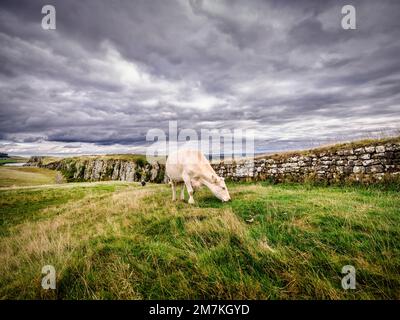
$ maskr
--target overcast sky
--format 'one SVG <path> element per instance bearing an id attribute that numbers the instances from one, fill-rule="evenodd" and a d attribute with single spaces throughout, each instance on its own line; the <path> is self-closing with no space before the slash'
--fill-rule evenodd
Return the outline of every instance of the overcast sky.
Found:
<path id="1" fill-rule="evenodd" d="M 264 151 L 302 148 L 323 143 L 397 132 L 400 122 L 400 1 L 350 1 L 356 8 L 357 30 L 344 30 L 341 26 L 341 9 L 348 1 L 260 1 L 155 0 L 109 1 L 103 0 L 69 1 L 1 0 L 0 6 L 0 151 L 15 154 L 99 153 L 138 152 L 144 149 L 146 132 L 152 128 L 168 129 L 168 120 L 177 120 L 180 129 L 223 128 L 232 130 L 238 128 L 252 130 L 257 138 L 257 148 Z M 41 9 L 44 4 L 53 4 L 56 9 L 56 30 L 43 30 Z"/>

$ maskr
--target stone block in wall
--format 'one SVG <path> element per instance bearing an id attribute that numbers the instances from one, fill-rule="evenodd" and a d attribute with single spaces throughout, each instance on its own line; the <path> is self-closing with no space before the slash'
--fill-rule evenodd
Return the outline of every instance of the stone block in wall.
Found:
<path id="1" fill-rule="evenodd" d="M 284 168 L 289 168 L 298 167 L 298 164 L 296 163 L 283 163 L 282 166 Z"/>
<path id="2" fill-rule="evenodd" d="M 337 166 L 336 165 L 335 170 L 340 173 L 344 173 L 344 166 Z"/>
<path id="3" fill-rule="evenodd" d="M 360 155 L 359 159 L 363 160 L 367 160 L 371 158 L 370 154 L 369 153 L 365 153 L 365 154 Z"/>
<path id="4" fill-rule="evenodd" d="M 344 154 L 344 150 L 339 150 L 335 152 L 337 153 L 336 154 L 340 156 L 343 156 Z"/>
<path id="5" fill-rule="evenodd" d="M 384 153 L 376 153 L 372 155 L 373 160 L 374 159 L 387 157 L 390 158 L 390 154 L 391 153 L 387 154 L 388 152 Z"/>
<path id="6" fill-rule="evenodd" d="M 354 149 L 354 154 L 359 155 L 363 154 L 365 153 L 365 149 L 363 147 L 361 148 Z"/>
<path id="7" fill-rule="evenodd" d="M 385 150 L 388 151 L 395 151 L 400 150 L 400 144 L 388 144 L 386 145 L 385 146 Z"/>
<path id="8" fill-rule="evenodd" d="M 362 173 L 366 172 L 365 171 L 365 168 L 362 166 L 354 166 L 353 171 L 353 173 L 357 174 Z"/>
<path id="9" fill-rule="evenodd" d="M 377 165 L 380 164 L 380 161 L 375 159 L 368 159 L 370 160 L 365 160 L 362 162 L 363 166 Z"/>
<path id="10" fill-rule="evenodd" d="M 344 174 L 352 174 L 353 172 L 353 168 L 355 167 L 351 166 L 345 166 L 344 169 Z"/>
<path id="11" fill-rule="evenodd" d="M 343 155 L 346 156 L 354 155 L 354 150 L 352 149 L 345 149 L 347 150 L 343 150 Z"/>
<path id="12" fill-rule="evenodd" d="M 374 153 L 375 151 L 375 146 L 367 146 L 369 147 L 365 147 L 365 151 L 368 153 Z"/>
<path id="13" fill-rule="evenodd" d="M 382 153 L 386 151 L 385 146 L 376 146 L 376 152 L 378 153 Z"/>
<path id="14" fill-rule="evenodd" d="M 372 165 L 374 166 L 370 166 L 366 167 L 366 173 L 380 173 L 384 172 L 384 169 L 382 165 Z"/>
<path id="15" fill-rule="evenodd" d="M 302 170 L 306 173 L 310 173 L 314 171 L 314 168 L 312 167 L 303 167 Z"/>

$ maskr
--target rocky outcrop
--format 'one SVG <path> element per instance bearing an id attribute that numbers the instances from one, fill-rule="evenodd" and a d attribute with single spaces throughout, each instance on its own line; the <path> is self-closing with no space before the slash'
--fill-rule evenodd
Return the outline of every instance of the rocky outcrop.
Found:
<path id="1" fill-rule="evenodd" d="M 40 156 L 31 156 L 27 162 L 24 166 L 28 166 L 41 167 L 43 162 L 44 157 Z"/>
<path id="2" fill-rule="evenodd" d="M 157 162 L 149 163 L 141 159 L 137 160 L 111 159 L 105 159 L 93 157 L 89 159 L 83 158 L 66 158 L 48 163 L 44 164 L 44 157 L 32 157 L 27 164 L 50 169 L 61 171 L 65 177 L 69 182 L 76 181 L 101 181 L 108 180 L 133 181 L 142 181 L 142 180 L 159 183 L 163 181 L 164 177 L 164 167 Z"/>

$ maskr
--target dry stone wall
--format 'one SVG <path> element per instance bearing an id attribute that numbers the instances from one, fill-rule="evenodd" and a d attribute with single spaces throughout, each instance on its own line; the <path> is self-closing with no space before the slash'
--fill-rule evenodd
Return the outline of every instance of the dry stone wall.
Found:
<path id="1" fill-rule="evenodd" d="M 290 181 L 302 182 L 310 180 L 331 183 L 350 181 L 357 181 L 371 183 L 387 178 L 400 177 L 400 143 L 388 143 L 380 145 L 371 145 L 355 148 L 347 148 L 335 150 L 334 148 L 318 152 L 313 150 L 303 153 L 285 155 L 285 154 L 270 156 L 259 158 L 254 161 L 250 160 L 244 160 L 237 162 L 223 162 L 212 165 L 219 175 L 235 180 L 272 180 L 277 182 Z"/>

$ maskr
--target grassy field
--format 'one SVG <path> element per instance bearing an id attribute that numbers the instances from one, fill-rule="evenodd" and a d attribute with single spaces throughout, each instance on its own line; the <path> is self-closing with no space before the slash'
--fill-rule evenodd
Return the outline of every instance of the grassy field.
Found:
<path id="1" fill-rule="evenodd" d="M 23 299 L 175 299 L 179 298 L 250 299 L 400 299 L 400 198 L 397 192 L 363 188 L 315 187 L 300 185 L 234 184 L 229 186 L 233 201 L 224 204 L 212 197 L 207 189 L 196 193 L 197 204 L 192 206 L 180 201 L 172 203 L 167 185 L 148 185 L 142 187 L 134 183 L 114 182 L 97 183 L 75 183 L 40 187 L 3 188 L 0 192 L 0 298 Z M 57 290 L 47 291 L 41 288 L 41 267 L 49 264 L 55 266 L 57 273 Z M 351 264 L 356 268 L 356 290 L 345 290 L 341 288 L 342 266 Z"/>
<path id="2" fill-rule="evenodd" d="M 23 163 L 28 161 L 28 158 L 21 157 L 17 156 L 13 156 L 5 158 L 0 158 L 0 166 L 5 165 L 3 164 L 14 163 Z"/>
<path id="3" fill-rule="evenodd" d="M 57 172 L 52 170 L 45 169 L 32 167 L 14 167 L 0 166 L 0 187 L 21 186 L 41 185 L 46 184 L 52 184 L 56 183 Z"/>

